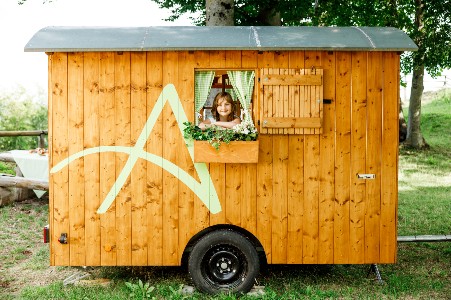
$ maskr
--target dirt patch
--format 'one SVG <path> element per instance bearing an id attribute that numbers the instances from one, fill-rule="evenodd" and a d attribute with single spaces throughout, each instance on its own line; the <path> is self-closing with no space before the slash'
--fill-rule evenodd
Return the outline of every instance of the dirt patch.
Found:
<path id="1" fill-rule="evenodd" d="M 26 287 L 37 286 L 45 286 L 57 281 L 61 281 L 78 271 L 71 268 L 63 268 L 53 267 L 49 266 L 48 268 L 40 270 L 32 270 L 27 267 L 27 263 L 25 260 L 24 262 L 14 267 L 9 270 L 10 275 L 16 276 L 15 280 L 9 283 L 7 290 L 10 295 L 19 295 L 21 290 L 22 290 Z"/>

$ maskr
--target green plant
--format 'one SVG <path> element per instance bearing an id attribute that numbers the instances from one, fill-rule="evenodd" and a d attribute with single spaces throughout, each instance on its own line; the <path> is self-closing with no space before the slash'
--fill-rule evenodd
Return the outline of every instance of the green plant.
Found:
<path id="1" fill-rule="evenodd" d="M 0 173 L 4 173 L 8 174 L 15 175 L 14 164 L 15 163 L 8 163 L 0 162 Z"/>
<path id="2" fill-rule="evenodd" d="M 171 293 L 170 299 L 185 299 L 188 297 L 185 295 L 183 295 L 183 284 L 179 284 L 177 289 L 176 289 L 171 286 L 169 286 L 169 289 Z"/>
<path id="3" fill-rule="evenodd" d="M 44 130 L 48 128 L 47 105 L 44 91 L 41 89 L 36 92 L 27 89 L 24 87 L 20 86 L 11 91 L 0 91 L 0 131 L 14 131 L 37 130 Z M 25 149 L 34 149 L 38 147 L 38 138 L 34 136 L 20 136 L 16 137 L 0 137 L 0 150 Z"/>
<path id="4" fill-rule="evenodd" d="M 232 129 L 225 128 L 218 126 L 213 125 L 209 127 L 202 130 L 196 125 L 190 122 L 184 122 L 185 127 L 184 130 L 184 135 L 185 139 L 192 140 L 208 141 L 217 151 L 222 143 L 228 144 L 232 141 L 253 141 L 257 140 L 258 133 L 252 121 L 245 118 L 241 123 L 236 125 Z"/>
<path id="5" fill-rule="evenodd" d="M 125 282 L 126 286 L 129 288 L 130 292 L 130 297 L 137 297 L 140 299 L 155 299 L 155 297 L 152 297 L 152 292 L 153 292 L 155 288 L 154 286 L 150 286 L 150 285 L 147 281 L 145 284 L 139 279 L 138 283 L 135 283 Z"/>

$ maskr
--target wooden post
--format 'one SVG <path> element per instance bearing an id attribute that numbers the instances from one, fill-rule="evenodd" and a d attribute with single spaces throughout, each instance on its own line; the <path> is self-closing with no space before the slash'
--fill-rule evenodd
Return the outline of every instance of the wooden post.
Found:
<path id="1" fill-rule="evenodd" d="M 45 148 L 45 140 L 44 136 L 45 134 L 43 131 L 39 136 L 39 138 L 38 147 L 42 149 L 43 148 Z"/>

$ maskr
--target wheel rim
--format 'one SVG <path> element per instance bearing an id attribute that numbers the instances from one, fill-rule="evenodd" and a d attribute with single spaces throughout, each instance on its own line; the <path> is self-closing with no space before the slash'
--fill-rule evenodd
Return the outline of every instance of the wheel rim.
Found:
<path id="1" fill-rule="evenodd" d="M 229 245 L 218 245 L 208 250 L 202 261 L 201 268 L 205 278 L 213 285 L 218 288 L 223 288 L 230 289 L 239 285 L 244 279 L 247 273 L 247 261 L 243 253 L 236 247 Z"/>

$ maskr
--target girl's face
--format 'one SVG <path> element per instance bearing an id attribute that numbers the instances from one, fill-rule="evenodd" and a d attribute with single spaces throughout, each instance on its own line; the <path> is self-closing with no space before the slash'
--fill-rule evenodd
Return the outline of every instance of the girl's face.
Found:
<path id="1" fill-rule="evenodd" d="M 228 102 L 225 98 L 223 98 L 218 100 L 217 112 L 221 118 L 222 117 L 226 118 L 231 114 L 232 110 L 232 104 Z"/>

